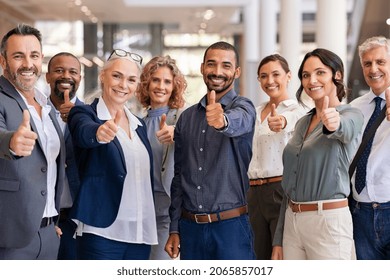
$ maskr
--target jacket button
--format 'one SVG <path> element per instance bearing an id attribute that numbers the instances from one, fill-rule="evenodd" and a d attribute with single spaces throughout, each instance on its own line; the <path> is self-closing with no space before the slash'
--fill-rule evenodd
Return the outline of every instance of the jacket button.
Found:
<path id="1" fill-rule="evenodd" d="M 47 168 L 46 167 L 42 167 L 41 170 L 43 173 L 47 172 Z"/>
<path id="2" fill-rule="evenodd" d="M 41 191 L 41 195 L 44 196 L 46 195 L 46 191 Z"/>

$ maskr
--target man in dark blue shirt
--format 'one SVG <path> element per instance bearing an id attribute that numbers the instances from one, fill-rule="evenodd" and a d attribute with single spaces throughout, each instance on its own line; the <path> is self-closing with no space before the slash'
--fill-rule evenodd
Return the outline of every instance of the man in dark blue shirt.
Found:
<path id="1" fill-rule="evenodd" d="M 241 70 L 238 61 L 238 53 L 233 46 L 225 42 L 217 42 L 207 48 L 201 66 L 201 72 L 207 88 L 207 93 L 199 102 L 183 112 L 177 123 L 174 136 L 175 144 L 175 168 L 171 189 L 171 200 L 170 215 L 171 219 L 170 234 L 165 249 L 172 258 L 176 258 L 180 252 L 180 259 L 255 259 L 253 247 L 253 237 L 247 213 L 246 194 L 249 184 L 247 173 L 252 154 L 252 142 L 256 113 L 252 102 L 248 99 L 237 95 L 234 89 L 234 80 L 240 76 Z"/>

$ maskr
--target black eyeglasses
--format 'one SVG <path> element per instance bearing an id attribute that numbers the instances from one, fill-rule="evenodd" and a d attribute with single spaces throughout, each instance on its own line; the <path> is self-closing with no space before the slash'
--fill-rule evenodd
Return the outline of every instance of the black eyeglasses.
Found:
<path id="1" fill-rule="evenodd" d="M 137 62 L 141 65 L 142 65 L 143 57 L 135 53 L 124 51 L 126 50 L 118 49 L 114 49 L 111 53 L 107 60 L 110 60 L 111 58 L 118 57 L 129 57 L 136 62 Z"/>

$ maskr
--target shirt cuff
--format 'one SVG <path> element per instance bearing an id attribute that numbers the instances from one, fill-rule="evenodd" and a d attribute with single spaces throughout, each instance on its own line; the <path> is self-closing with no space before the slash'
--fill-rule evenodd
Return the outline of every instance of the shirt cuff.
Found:
<path id="1" fill-rule="evenodd" d="M 227 117 L 225 114 L 223 114 L 224 118 L 224 127 L 223 127 L 219 129 L 215 129 L 219 132 L 223 132 L 227 131 L 229 124 Z"/>

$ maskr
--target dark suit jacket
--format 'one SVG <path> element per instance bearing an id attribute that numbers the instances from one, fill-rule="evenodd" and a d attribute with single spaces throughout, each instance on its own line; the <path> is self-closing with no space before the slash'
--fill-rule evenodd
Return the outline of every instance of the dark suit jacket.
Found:
<path id="1" fill-rule="evenodd" d="M 16 157 L 11 154 L 9 148 L 10 139 L 21 123 L 23 115 L 23 110 L 27 108 L 23 100 L 12 84 L 2 75 L 0 78 L 0 247 L 5 248 L 19 248 L 24 247 L 30 243 L 32 239 L 39 230 L 46 202 L 47 188 L 47 161 L 42 149 L 39 137 L 31 155 L 26 157 Z M 65 174 L 65 148 L 63 136 L 61 130 L 55 116 L 54 110 L 51 110 L 50 115 L 60 139 L 61 146 L 59 155 L 57 158 L 57 180 L 55 190 L 55 205 L 58 212 Z M 33 131 L 38 132 L 32 118 L 30 124 Z"/>
<path id="2" fill-rule="evenodd" d="M 65 169 L 71 195 L 73 202 L 75 199 L 79 189 L 80 183 L 76 161 L 74 155 L 74 153 L 72 139 L 69 129 L 67 125 L 65 129 L 64 136 L 65 140 L 66 152 L 66 169 Z M 77 98 L 76 97 L 75 106 L 84 105 L 84 103 Z"/>
<path id="3" fill-rule="evenodd" d="M 76 106 L 72 108 L 68 117 L 68 124 L 72 137 L 75 155 L 78 166 L 79 174 L 81 183 L 79 192 L 72 208 L 71 217 L 77 219 L 86 224 L 97 227 L 109 227 L 115 220 L 118 212 L 121 199 L 124 181 L 127 174 L 124 154 L 118 139 L 115 136 L 114 140 L 107 144 L 97 143 L 96 134 L 99 126 L 105 122 L 97 117 L 97 108 L 98 98 L 90 105 Z M 153 189 L 153 163 L 151 147 L 147 137 L 147 133 L 145 124 L 143 120 L 139 119 L 143 126 L 139 126 L 136 131 L 147 150 L 149 154 L 150 166 L 150 176 Z"/>

